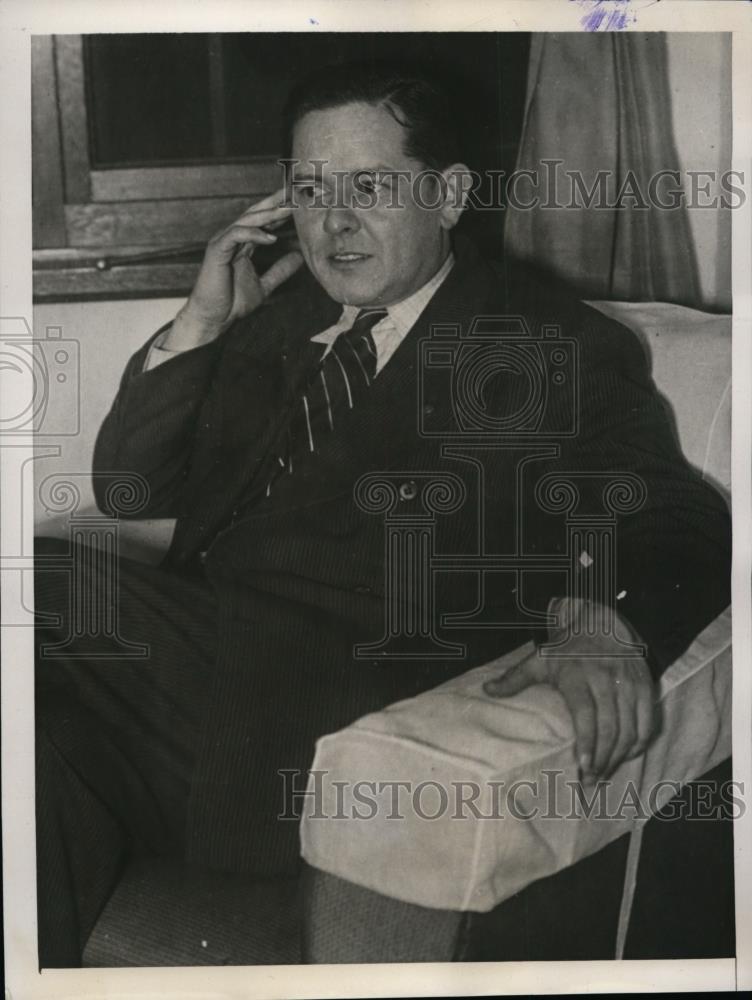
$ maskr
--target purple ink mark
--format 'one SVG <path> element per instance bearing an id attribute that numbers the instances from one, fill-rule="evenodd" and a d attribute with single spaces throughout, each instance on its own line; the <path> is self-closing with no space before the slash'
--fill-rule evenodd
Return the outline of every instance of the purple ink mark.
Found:
<path id="1" fill-rule="evenodd" d="M 309 23 L 314 25 L 318 25 L 319 23 L 315 18 L 309 17 Z"/>
<path id="2" fill-rule="evenodd" d="M 580 6 L 588 8 L 586 13 L 581 19 L 581 23 L 585 31 L 616 31 L 625 30 L 631 24 L 636 23 L 636 16 L 630 8 L 631 0 L 576 0 Z"/>

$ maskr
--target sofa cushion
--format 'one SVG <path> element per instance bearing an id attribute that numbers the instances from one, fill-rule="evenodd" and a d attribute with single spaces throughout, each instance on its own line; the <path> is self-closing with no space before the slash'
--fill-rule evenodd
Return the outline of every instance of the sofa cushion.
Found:
<path id="1" fill-rule="evenodd" d="M 301 937 L 302 915 L 299 880 L 295 878 L 261 881 L 251 876 L 202 870 L 165 858 L 141 858 L 132 862 L 103 911 L 86 945 L 82 963 L 87 967 L 243 965 L 260 964 L 294 964 L 301 962 Z"/>

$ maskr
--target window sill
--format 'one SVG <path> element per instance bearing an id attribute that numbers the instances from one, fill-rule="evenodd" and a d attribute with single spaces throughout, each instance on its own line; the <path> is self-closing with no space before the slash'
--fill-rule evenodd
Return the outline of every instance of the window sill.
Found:
<path id="1" fill-rule="evenodd" d="M 113 259 L 118 255 L 153 251 L 155 247 L 130 246 L 117 248 L 117 254 L 111 253 L 110 248 L 99 252 L 95 250 L 38 250 L 33 253 L 33 285 L 35 302 L 69 302 L 93 300 L 168 297 L 180 297 L 188 295 L 195 282 L 200 264 L 200 255 L 194 260 L 177 261 L 173 260 L 116 264 Z"/>

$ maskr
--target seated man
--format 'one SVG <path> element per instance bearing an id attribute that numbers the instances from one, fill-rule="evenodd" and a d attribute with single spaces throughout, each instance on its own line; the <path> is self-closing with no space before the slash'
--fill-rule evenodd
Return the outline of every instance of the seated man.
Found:
<path id="1" fill-rule="evenodd" d="M 37 669 L 38 870 L 41 965 L 78 965 L 83 947 L 128 858 L 139 852 L 180 858 L 206 868 L 271 877 L 296 873 L 299 857 L 297 824 L 277 820 L 283 807 L 280 771 L 310 767 L 316 738 L 527 642 L 552 599 L 570 596 L 562 570 L 498 574 L 482 588 L 476 572 L 446 574 L 437 586 L 436 619 L 443 611 L 468 612 L 466 627 L 442 632 L 445 642 L 462 643 L 463 655 L 447 658 L 431 651 L 403 659 L 357 653 L 385 634 L 384 525 L 358 502 L 353 487 L 366 472 L 402 477 L 394 502 L 420 514 L 416 481 L 449 473 L 465 482 L 466 502 L 442 524 L 442 551 L 477 554 L 480 515 L 488 551 L 509 552 L 519 537 L 533 557 L 564 553 L 560 520 L 535 500 L 535 483 L 556 472 L 581 474 L 583 503 L 595 503 L 607 474 L 631 475 L 644 494 L 637 510 L 618 521 L 616 575 L 606 588 L 606 603 L 617 598 L 622 639 L 596 634 L 579 638 L 579 657 L 530 658 L 487 693 L 507 697 L 531 682 L 558 686 L 573 716 L 583 779 L 601 776 L 644 749 L 651 735 L 654 680 L 729 602 L 730 525 L 724 502 L 683 459 L 634 335 L 512 263 L 495 264 L 455 233 L 468 183 L 448 98 L 434 82 L 403 68 L 369 65 L 328 68 L 294 92 L 287 111 L 291 158 L 285 189 L 261 201 L 210 240 L 195 287 L 175 319 L 131 357 L 95 448 L 97 500 L 107 510 L 107 483 L 136 472 L 149 485 L 148 516 L 178 518 L 170 552 L 158 569 L 120 559 L 118 609 L 123 636 L 149 645 L 146 660 L 87 654 L 85 637 L 54 657 L 40 656 Z M 477 317 L 512 317 L 528 338 L 554 327 L 575 346 L 577 393 L 548 392 L 540 439 L 514 439 L 458 457 L 445 447 L 456 416 L 449 390 L 421 391 L 420 344 L 438 323 L 467 335 Z M 482 406 L 502 423 L 526 407 L 527 383 L 514 368 L 501 363 L 481 388 Z M 59 615 L 62 633 L 78 610 L 62 573 L 39 570 L 36 588 L 37 611 Z M 274 229 L 292 217 L 300 244 L 259 277 L 252 261 L 253 248 L 275 243 Z M 583 553 L 577 594 L 600 569 L 598 552 Z M 624 636 L 645 646 L 645 657 L 624 656 Z M 60 641 L 57 629 L 39 627 L 40 645 Z M 408 588 L 401 600 L 421 611 L 420 597 Z M 480 608 L 486 627 L 473 627 L 472 608 Z"/>

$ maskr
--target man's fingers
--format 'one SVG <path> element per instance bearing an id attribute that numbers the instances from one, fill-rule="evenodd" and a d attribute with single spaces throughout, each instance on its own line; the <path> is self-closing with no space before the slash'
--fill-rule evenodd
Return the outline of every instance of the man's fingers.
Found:
<path id="1" fill-rule="evenodd" d="M 287 204 L 287 192 L 286 187 L 282 186 L 270 194 L 259 200 L 248 207 L 243 214 L 251 212 L 257 212 Z"/>
<path id="2" fill-rule="evenodd" d="M 261 276 L 260 281 L 264 294 L 268 295 L 297 271 L 303 263 L 303 255 L 297 251 L 291 251 L 278 260 Z"/>
<path id="3" fill-rule="evenodd" d="M 547 669 L 542 659 L 534 651 L 532 654 L 513 666 L 501 676 L 489 681 L 484 684 L 484 691 L 494 697 L 509 697 L 523 690 L 533 684 L 547 680 Z"/>
<path id="4" fill-rule="evenodd" d="M 596 776 L 602 777 L 618 740 L 619 732 L 619 716 L 614 682 L 610 674 L 598 675 L 590 681 L 591 692 L 595 703 L 596 715 L 596 727 L 595 750 L 593 760 L 593 771 Z"/>
<path id="5" fill-rule="evenodd" d="M 287 217 L 282 217 L 274 220 L 263 225 L 264 231 L 272 231 L 284 226 L 287 221 Z"/>
<path id="6" fill-rule="evenodd" d="M 210 240 L 207 251 L 212 253 L 222 261 L 231 261 L 240 246 L 271 245 L 276 241 L 276 237 L 256 227 L 234 224 L 227 229 Z"/>
<path id="7" fill-rule="evenodd" d="M 597 719 L 596 706 L 589 686 L 582 676 L 571 671 L 567 676 L 560 679 L 558 688 L 565 700 L 573 720 L 576 740 L 576 756 L 583 780 L 589 780 L 594 774 L 594 758 L 596 746 L 596 731 Z"/>
<path id="8" fill-rule="evenodd" d="M 637 704 L 637 693 L 634 685 L 628 676 L 621 674 L 614 677 L 618 730 L 617 737 L 612 749 L 610 757 L 605 766 L 604 777 L 610 776 L 623 761 L 634 756 L 634 748 L 637 741 L 637 722 L 636 718 Z"/>
<path id="9" fill-rule="evenodd" d="M 281 222 L 292 215 L 292 205 L 279 199 L 269 204 L 260 203 L 250 206 L 234 221 L 239 224 L 248 224 L 256 226 L 262 226 L 272 223 Z"/>
<path id="10" fill-rule="evenodd" d="M 249 254 L 244 251 L 239 251 L 232 262 L 233 276 L 233 299 L 232 316 L 233 320 L 249 315 L 263 301 L 264 295 L 257 272 Z"/>
<path id="11" fill-rule="evenodd" d="M 638 685 L 635 717 L 637 730 L 636 741 L 632 756 L 638 756 L 645 751 L 652 736 L 655 726 L 656 714 L 653 683 Z"/>

